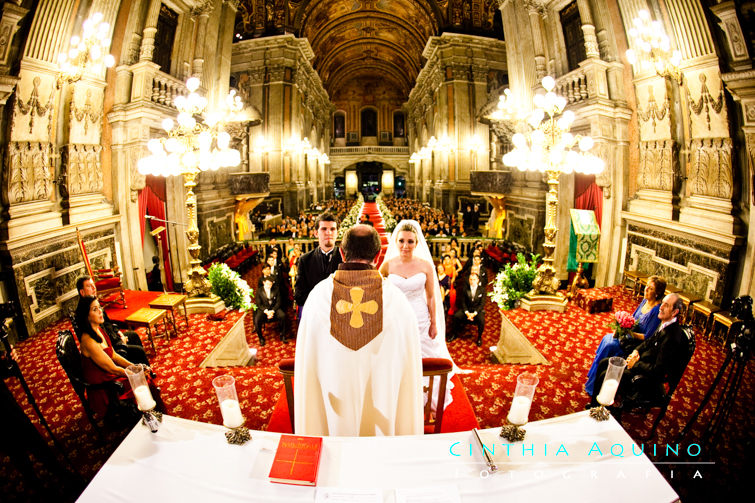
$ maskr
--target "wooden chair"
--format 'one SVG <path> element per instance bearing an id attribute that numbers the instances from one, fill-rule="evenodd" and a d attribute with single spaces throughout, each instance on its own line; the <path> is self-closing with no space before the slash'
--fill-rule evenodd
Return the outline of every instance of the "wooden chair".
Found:
<path id="1" fill-rule="evenodd" d="M 125 309 L 127 308 L 120 270 L 116 264 L 113 268 L 101 269 L 92 269 L 85 245 L 82 239 L 78 228 L 76 228 L 77 239 L 83 258 L 87 273 L 93 280 L 96 288 L 98 298 L 103 308 L 109 304 L 118 303 Z"/>
<path id="2" fill-rule="evenodd" d="M 645 437 L 639 436 L 643 440 L 648 440 L 654 437 L 660 421 L 664 418 L 674 392 L 678 385 L 695 350 L 696 345 L 694 331 L 690 326 L 683 326 L 682 329 L 688 340 L 688 350 L 686 354 L 680 356 L 679 364 L 676 369 L 667 376 L 664 385 L 664 390 L 659 396 L 655 397 L 634 396 L 630 393 L 623 401 L 620 407 L 616 409 L 614 414 L 619 422 L 624 413 L 635 414 L 649 414 L 650 410 L 656 408 L 660 409 L 653 422 L 650 432 Z M 632 380 L 632 389 L 644 389 L 642 381 L 647 376 L 635 376 Z"/>
<path id="3" fill-rule="evenodd" d="M 425 430 L 430 429 L 432 433 L 440 433 L 442 425 L 445 397 L 448 379 L 448 374 L 452 371 L 453 365 L 450 360 L 438 358 L 422 358 L 423 376 L 430 378 L 429 385 L 424 389 L 428 392 L 428 397 L 432 397 L 436 379 L 438 378 L 439 393 L 437 407 L 438 412 L 433 416 L 431 406 L 432 400 L 429 398 L 424 410 L 424 418 Z M 293 433 L 295 422 L 293 387 L 294 369 L 294 358 L 280 360 L 278 367 L 283 377 L 291 427 Z"/>

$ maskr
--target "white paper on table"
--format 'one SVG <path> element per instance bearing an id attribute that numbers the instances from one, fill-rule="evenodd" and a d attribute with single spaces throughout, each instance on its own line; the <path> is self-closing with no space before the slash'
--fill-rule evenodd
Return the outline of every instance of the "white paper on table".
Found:
<path id="1" fill-rule="evenodd" d="M 331 487 L 324 487 L 322 488 L 317 488 L 315 500 L 316 503 L 383 503 L 382 490 L 378 489 L 341 488 Z"/>
<path id="2" fill-rule="evenodd" d="M 395 490 L 396 498 L 396 503 L 461 503 L 461 499 L 458 487 L 455 485 L 445 485 L 437 486 L 430 487 L 412 488 L 398 488 Z"/>

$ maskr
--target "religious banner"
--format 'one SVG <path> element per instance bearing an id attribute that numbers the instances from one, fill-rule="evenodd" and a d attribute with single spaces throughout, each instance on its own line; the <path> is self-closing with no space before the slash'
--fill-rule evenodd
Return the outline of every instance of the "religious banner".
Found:
<path id="1" fill-rule="evenodd" d="M 570 244 L 567 267 L 569 271 L 576 271 L 579 263 L 597 263 L 600 238 L 600 230 L 593 210 L 583 210 L 571 209 Z"/>

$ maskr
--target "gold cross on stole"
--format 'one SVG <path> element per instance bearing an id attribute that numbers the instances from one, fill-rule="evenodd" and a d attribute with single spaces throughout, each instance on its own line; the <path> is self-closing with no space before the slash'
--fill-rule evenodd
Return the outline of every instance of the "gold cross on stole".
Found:
<path id="1" fill-rule="evenodd" d="M 350 318 L 349 323 L 352 328 L 360 328 L 365 324 L 362 316 L 362 312 L 369 314 L 376 314 L 379 305 L 373 300 L 363 303 L 362 302 L 364 295 L 364 289 L 357 287 L 352 287 L 349 292 L 352 303 L 344 300 L 339 300 L 336 305 L 336 311 L 340 314 L 352 313 Z"/>

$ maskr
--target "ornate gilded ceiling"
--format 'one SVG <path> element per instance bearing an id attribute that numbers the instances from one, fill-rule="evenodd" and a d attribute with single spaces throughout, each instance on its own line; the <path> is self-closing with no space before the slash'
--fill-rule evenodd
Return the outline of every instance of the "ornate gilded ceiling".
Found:
<path id="1" fill-rule="evenodd" d="M 422 52 L 429 37 L 447 31 L 501 38 L 500 15 L 496 16 L 499 0 L 240 0 L 236 25 L 237 39 L 254 38 L 284 33 L 292 33 L 308 39 L 315 54 L 314 67 L 318 72 L 331 99 L 335 102 L 343 100 L 356 89 L 369 87 L 372 93 L 394 95 L 399 103 L 406 100 L 423 63 Z"/>

